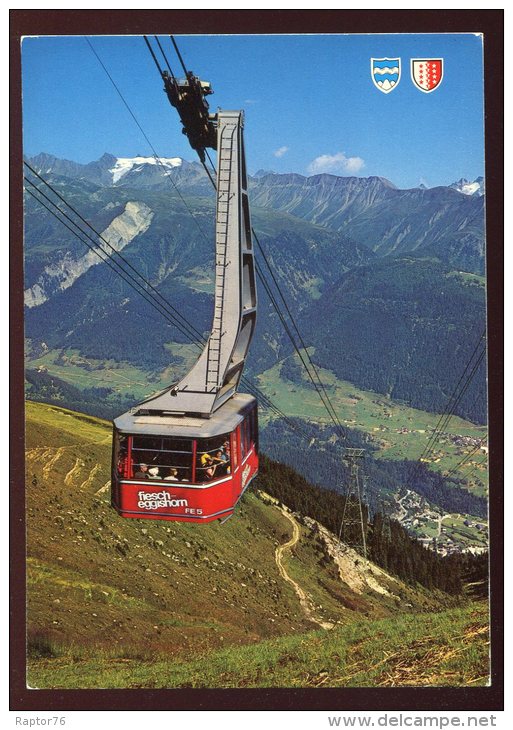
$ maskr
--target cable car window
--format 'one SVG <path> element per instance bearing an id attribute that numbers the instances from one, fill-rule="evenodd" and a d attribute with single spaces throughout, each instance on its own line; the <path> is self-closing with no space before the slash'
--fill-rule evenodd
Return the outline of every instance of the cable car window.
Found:
<path id="1" fill-rule="evenodd" d="M 190 481 L 192 470 L 192 440 L 165 438 L 160 437 L 134 436 L 131 453 L 132 459 L 132 479 L 141 480 Z"/>
<path id="2" fill-rule="evenodd" d="M 232 437 L 232 452 L 233 464 L 233 468 L 235 471 L 238 467 L 238 442 L 237 435 L 238 431 L 237 430 L 233 432 Z"/>
<path id="3" fill-rule="evenodd" d="M 243 460 L 250 449 L 251 444 L 250 439 L 250 435 L 249 416 L 247 416 L 241 425 L 241 456 Z"/>
<path id="4" fill-rule="evenodd" d="M 197 441 L 196 476 L 196 481 L 201 483 L 217 479 L 231 473 L 231 458 L 230 435 L 226 434 L 208 439 L 201 439 Z"/>
<path id="5" fill-rule="evenodd" d="M 163 438 L 162 441 L 162 450 L 175 451 L 181 451 L 187 453 L 192 453 L 192 440 L 181 439 Z"/>
<path id="6" fill-rule="evenodd" d="M 256 405 L 251 412 L 252 434 L 252 438 L 253 442 L 258 450 L 258 411 Z"/>
<path id="7" fill-rule="evenodd" d="M 161 448 L 162 437 L 144 436 L 145 437 L 137 436 L 133 436 L 133 448 L 136 449 L 144 449 L 146 450 L 151 449 L 159 451 Z"/>

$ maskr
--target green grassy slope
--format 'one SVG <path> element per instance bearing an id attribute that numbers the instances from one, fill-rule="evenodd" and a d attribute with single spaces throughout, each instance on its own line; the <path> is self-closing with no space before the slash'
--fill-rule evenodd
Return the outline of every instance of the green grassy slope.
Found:
<path id="1" fill-rule="evenodd" d="M 27 552 L 29 685 L 39 687 L 134 686 L 130 676 L 136 666 L 146 667 L 152 676 L 137 680 L 141 686 L 154 686 L 153 673 L 164 656 L 175 664 L 230 648 L 236 658 L 243 648 L 281 637 L 287 642 L 316 627 L 303 608 L 292 585 L 281 577 L 275 557 L 277 547 L 292 536 L 292 522 L 277 506 L 248 492 L 233 518 L 225 524 L 197 525 L 120 519 L 109 504 L 110 423 L 45 404 L 27 402 L 26 415 Z M 393 590 L 388 596 L 367 586 L 355 588 L 348 578 L 342 579 L 313 531 L 302 523 L 299 543 L 284 556 L 285 568 L 309 595 L 317 614 L 340 627 L 408 612 L 433 611 L 443 607 L 443 596 L 415 590 L 385 576 L 384 583 Z M 221 686 L 224 679 L 218 663 L 211 671 L 219 674 L 210 686 Z M 164 672 L 162 682 L 178 682 Z M 261 677 L 262 686 L 275 680 Z"/>
<path id="2" fill-rule="evenodd" d="M 121 660 L 110 656 L 88 656 L 75 651 L 71 667 L 66 657 L 44 658 L 33 664 L 30 675 L 35 687 L 67 688 L 77 686 L 88 688 L 99 687 L 105 688 L 122 687 L 136 688 L 185 687 L 231 688 L 244 687 L 295 687 L 444 686 L 485 686 L 488 682 L 488 660 L 489 648 L 486 604 L 481 603 L 436 614 L 420 614 L 376 621 L 361 621 L 329 631 L 320 631 L 268 640 L 253 646 L 233 647 L 206 654 L 194 650 L 189 657 L 170 660 L 161 653 L 151 659 L 136 657 Z"/>

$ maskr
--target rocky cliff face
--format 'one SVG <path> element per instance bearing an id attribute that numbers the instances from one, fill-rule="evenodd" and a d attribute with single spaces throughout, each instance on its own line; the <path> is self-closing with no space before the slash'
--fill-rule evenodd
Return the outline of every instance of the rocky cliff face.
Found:
<path id="1" fill-rule="evenodd" d="M 36 283 L 24 292 L 24 298 L 26 306 L 35 307 L 44 303 L 53 293 L 67 289 L 83 274 L 91 268 L 101 262 L 100 258 L 94 251 L 89 251 L 84 255 L 76 259 L 72 254 L 68 253 L 59 261 L 46 267 L 41 274 Z M 124 211 L 114 219 L 102 233 L 103 238 L 115 251 L 121 251 L 137 236 L 146 231 L 150 226 L 153 216 L 153 212 L 146 204 L 137 202 L 128 202 L 125 206 Z M 105 243 L 100 241 L 101 246 L 111 254 L 113 250 Z"/>

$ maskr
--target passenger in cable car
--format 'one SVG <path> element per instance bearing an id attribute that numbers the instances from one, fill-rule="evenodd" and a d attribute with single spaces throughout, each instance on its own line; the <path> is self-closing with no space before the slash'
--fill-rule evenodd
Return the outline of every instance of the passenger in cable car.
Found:
<path id="1" fill-rule="evenodd" d="M 149 478 L 148 471 L 148 467 L 145 463 L 141 463 L 138 470 L 136 471 L 134 475 L 134 479 L 144 480 Z"/>
<path id="2" fill-rule="evenodd" d="M 204 464 L 203 471 L 203 478 L 207 480 L 211 480 L 214 476 L 216 467 L 215 468 L 213 457 L 209 454 L 204 454 L 201 458 L 201 463 Z"/>
<path id="3" fill-rule="evenodd" d="M 175 468 L 170 468 L 169 471 L 168 476 L 164 477 L 164 480 L 169 481 L 178 481 L 178 470 Z"/>
<path id="4" fill-rule="evenodd" d="M 151 479 L 162 479 L 162 478 L 159 474 L 159 468 L 155 466 L 156 467 L 149 468 L 148 473 Z"/>
<path id="5" fill-rule="evenodd" d="M 218 473 L 223 475 L 227 473 L 227 456 L 222 450 L 218 450 L 214 456 L 214 461 L 217 462 L 214 468 Z"/>

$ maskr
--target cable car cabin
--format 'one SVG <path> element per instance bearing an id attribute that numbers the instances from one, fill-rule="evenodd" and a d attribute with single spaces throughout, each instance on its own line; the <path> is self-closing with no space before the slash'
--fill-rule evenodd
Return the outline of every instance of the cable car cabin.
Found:
<path id="1" fill-rule="evenodd" d="M 186 416 L 143 414 L 125 414 L 114 421 L 113 459 L 112 464 L 112 505 L 122 517 L 143 518 L 193 522 L 209 522 L 231 516 L 238 501 L 258 470 L 258 432 L 256 399 L 248 395 L 236 394 L 207 419 Z"/>

